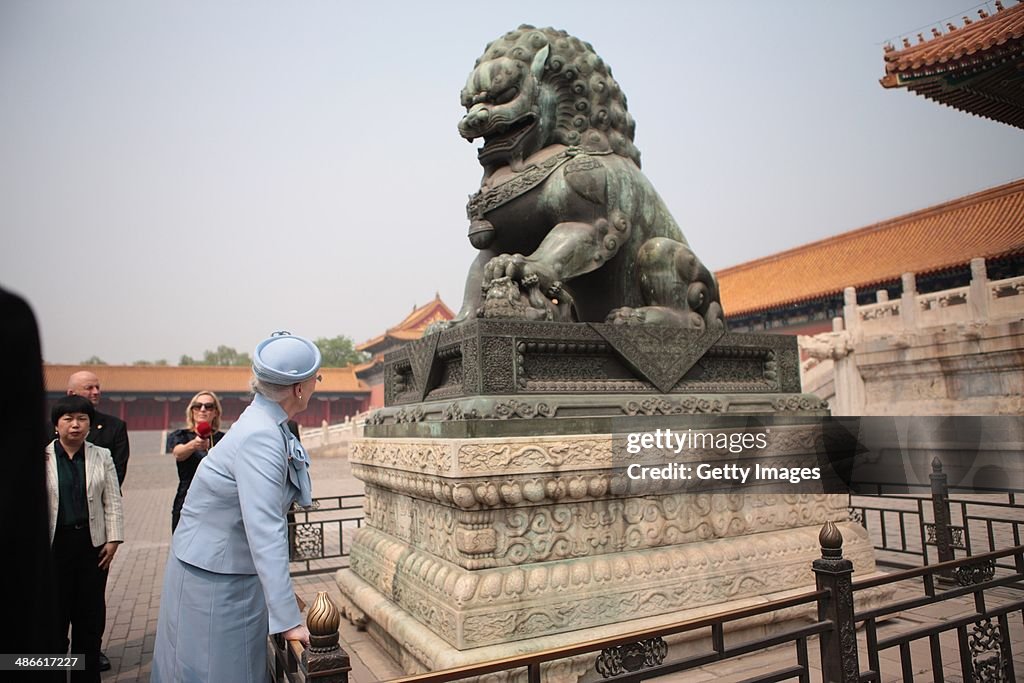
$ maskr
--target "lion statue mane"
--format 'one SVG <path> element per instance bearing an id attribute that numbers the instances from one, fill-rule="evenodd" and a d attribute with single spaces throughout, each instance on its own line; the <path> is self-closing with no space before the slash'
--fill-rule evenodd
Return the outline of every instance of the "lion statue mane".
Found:
<path id="1" fill-rule="evenodd" d="M 477 157 L 485 171 L 480 190 L 469 199 L 470 241 L 480 252 L 469 271 L 463 305 L 453 324 L 477 317 L 537 320 L 668 324 L 700 329 L 725 327 L 715 278 L 690 249 L 669 210 L 640 169 L 640 154 L 633 142 L 635 126 L 624 96 L 610 69 L 588 44 L 559 30 L 524 25 L 487 45 L 460 94 L 466 113 L 457 127 L 465 140 L 484 140 Z"/>

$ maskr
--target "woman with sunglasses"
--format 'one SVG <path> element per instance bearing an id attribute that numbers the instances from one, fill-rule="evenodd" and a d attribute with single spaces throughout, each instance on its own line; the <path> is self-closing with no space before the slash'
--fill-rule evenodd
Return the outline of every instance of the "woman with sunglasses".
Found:
<path id="1" fill-rule="evenodd" d="M 166 451 L 174 455 L 176 461 L 179 483 L 172 507 L 172 532 L 176 529 L 187 493 L 200 463 L 212 446 L 219 442 L 224 435 L 220 430 L 222 410 L 219 398 L 212 391 L 201 391 L 194 396 L 186 407 L 186 427 L 172 432 L 167 436 Z M 211 432 L 205 438 L 196 431 L 197 425 L 204 422 L 209 425 Z"/>
<path id="2" fill-rule="evenodd" d="M 309 645 L 309 632 L 302 622 L 289 571 L 289 553 L 286 514 L 293 502 L 309 508 L 312 504 L 308 454 L 287 427 L 287 421 L 306 408 L 317 385 L 322 354 L 312 341 L 286 333 L 278 333 L 258 344 L 253 354 L 252 401 L 219 444 L 202 460 L 190 487 L 171 546 L 163 582 L 151 677 L 151 683 L 265 683 L 270 679 L 267 663 L 267 638 L 271 633 Z"/>

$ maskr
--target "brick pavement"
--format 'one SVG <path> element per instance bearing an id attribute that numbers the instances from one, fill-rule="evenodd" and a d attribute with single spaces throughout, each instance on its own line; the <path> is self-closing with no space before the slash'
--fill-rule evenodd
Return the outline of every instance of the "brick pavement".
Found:
<path id="1" fill-rule="evenodd" d="M 170 511 L 177 480 L 175 465 L 172 456 L 159 453 L 159 434 L 155 433 L 132 434 L 132 455 L 124 487 L 125 542 L 119 549 L 111 568 L 107 589 L 107 623 L 103 649 L 112 662 L 112 670 L 104 674 L 104 680 L 131 681 L 148 681 L 159 606 L 160 587 L 170 540 Z"/>
<path id="2" fill-rule="evenodd" d="M 103 675 L 103 681 L 148 681 L 159 606 L 160 589 L 170 538 L 170 510 L 177 479 L 173 458 L 160 452 L 159 433 L 132 434 L 132 457 L 124 493 L 126 540 L 115 557 L 107 588 L 107 623 L 103 646 L 112 663 L 112 670 Z M 786 646 L 659 679 L 667 681 L 738 681 L 796 661 L 792 647 Z M 350 679 L 354 683 L 367 683 L 402 676 L 402 670 L 365 635 L 343 622 L 341 630 L 342 643 L 352 658 L 353 670 Z M 314 495 L 323 496 L 361 493 L 361 483 L 353 479 L 344 453 L 338 456 L 314 457 Z M 947 620 L 951 615 L 948 605 L 903 614 L 882 625 L 882 637 L 900 630 Z M 309 604 L 320 589 L 337 598 L 338 590 L 331 573 L 295 579 L 296 592 Z M 943 637 L 943 662 L 947 681 L 961 681 L 955 639 Z M 930 659 L 923 644 L 913 646 L 916 680 L 932 680 Z M 901 680 L 898 651 L 892 650 L 882 653 L 883 680 Z M 1024 672 L 1024 659 L 1021 655 L 1024 633 L 1019 615 L 1011 617 L 1011 631 L 1017 651 L 1016 671 Z M 818 672 L 817 642 L 809 644 L 811 665 Z M 868 667 L 861 636 L 861 668 Z M 899 597 L 908 596 L 908 589 L 902 589 Z M 960 606 L 965 612 L 969 605 L 964 601 Z"/>

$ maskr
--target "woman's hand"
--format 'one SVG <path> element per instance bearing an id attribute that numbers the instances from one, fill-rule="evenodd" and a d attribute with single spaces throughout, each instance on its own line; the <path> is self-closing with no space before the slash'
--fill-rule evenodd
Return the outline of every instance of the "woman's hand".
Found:
<path id="1" fill-rule="evenodd" d="M 99 555 L 99 561 L 98 565 L 100 569 L 105 571 L 109 569 L 110 565 L 120 543 L 112 542 L 108 542 L 101 547 Z"/>
<path id="2" fill-rule="evenodd" d="M 304 647 L 309 648 L 310 646 L 310 634 L 308 629 L 304 624 L 300 624 L 280 634 L 284 640 L 296 640 L 302 643 Z"/>
<path id="3" fill-rule="evenodd" d="M 210 438 L 204 439 L 197 436 L 190 440 L 178 445 L 172 449 L 172 453 L 178 462 L 184 461 L 191 457 L 197 450 L 204 450 L 208 451 L 210 447 Z"/>

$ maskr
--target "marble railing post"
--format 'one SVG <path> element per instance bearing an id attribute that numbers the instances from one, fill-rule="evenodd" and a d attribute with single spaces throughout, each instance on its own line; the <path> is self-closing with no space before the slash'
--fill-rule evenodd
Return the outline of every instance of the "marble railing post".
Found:
<path id="1" fill-rule="evenodd" d="M 978 322 L 986 322 L 989 317 L 989 299 L 988 286 L 989 282 L 984 258 L 975 258 L 970 261 L 971 279 L 968 298 L 972 319 Z"/>
<path id="2" fill-rule="evenodd" d="M 904 330 L 911 330 L 915 328 L 917 323 L 917 303 L 916 280 L 915 274 L 910 272 L 902 274 L 902 290 L 900 308 L 900 313 Z"/>
<path id="3" fill-rule="evenodd" d="M 859 340 L 862 335 L 857 303 L 856 288 L 847 286 L 844 290 L 844 303 L 843 314 L 845 321 L 846 330 L 849 331 L 855 340 Z"/>
<path id="4" fill-rule="evenodd" d="M 855 289 L 850 287 L 843 291 L 846 303 L 844 307 L 844 318 L 833 318 L 833 333 L 842 332 L 845 321 L 847 336 L 836 340 L 836 347 L 833 353 L 834 393 L 834 415 L 841 416 L 862 415 L 865 404 L 865 393 L 864 382 L 857 364 L 855 349 L 856 342 L 860 338 L 859 315 L 857 310 Z"/>

